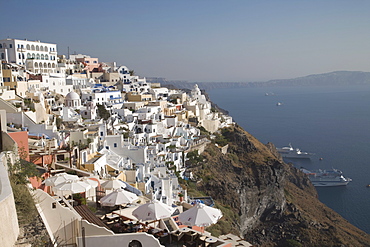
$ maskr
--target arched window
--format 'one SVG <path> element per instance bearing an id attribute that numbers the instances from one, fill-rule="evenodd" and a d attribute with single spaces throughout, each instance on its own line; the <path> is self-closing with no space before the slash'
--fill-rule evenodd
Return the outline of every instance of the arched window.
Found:
<path id="1" fill-rule="evenodd" d="M 38 68 L 38 63 L 36 61 L 34 64 L 35 69 L 36 68 Z"/>
<path id="2" fill-rule="evenodd" d="M 44 63 L 44 68 L 47 68 L 47 63 Z"/>
<path id="3" fill-rule="evenodd" d="M 24 47 L 23 43 L 21 46 L 22 50 Z"/>
<path id="4" fill-rule="evenodd" d="M 132 240 L 128 245 L 128 247 L 142 247 L 141 241 L 140 243 L 138 240 Z"/>
<path id="5" fill-rule="evenodd" d="M 32 57 L 34 60 L 35 58 L 35 54 L 33 52 Z"/>
<path id="6" fill-rule="evenodd" d="M 41 61 L 39 64 L 40 69 L 41 68 L 43 67 Z"/>
<path id="7" fill-rule="evenodd" d="M 44 48 L 44 52 L 45 50 L 47 53 L 48 49 L 46 45 Z"/>
<path id="8" fill-rule="evenodd" d="M 30 46 L 31 45 L 27 44 L 26 49 L 29 50 L 30 50 Z"/>
<path id="9" fill-rule="evenodd" d="M 18 44 L 17 47 L 20 48 L 20 44 Z"/>
<path id="10" fill-rule="evenodd" d="M 44 60 L 44 56 L 45 55 L 41 54 L 41 60 Z"/>
<path id="11" fill-rule="evenodd" d="M 21 58 L 21 54 L 19 52 L 18 56 L 20 60 Z"/>
<path id="12" fill-rule="evenodd" d="M 31 50 L 35 50 L 35 46 L 33 44 L 31 47 Z"/>
<path id="13" fill-rule="evenodd" d="M 54 63 L 52 64 L 52 68 L 55 68 L 56 67 Z"/>
<path id="14" fill-rule="evenodd" d="M 40 54 L 36 54 L 36 59 L 39 60 L 40 58 Z"/>
<path id="15" fill-rule="evenodd" d="M 48 60 L 49 59 L 48 55 L 45 55 L 45 60 Z"/>
<path id="16" fill-rule="evenodd" d="M 23 52 L 22 55 L 22 59 L 25 59 L 25 56 Z"/>
<path id="17" fill-rule="evenodd" d="M 51 63 L 48 63 L 48 68 L 51 68 Z"/>
<path id="18" fill-rule="evenodd" d="M 40 46 L 36 45 L 36 51 L 39 51 L 39 47 Z"/>
<path id="19" fill-rule="evenodd" d="M 42 46 L 40 46 L 40 51 L 44 51 L 44 47 Z"/>
<path id="20" fill-rule="evenodd" d="M 31 58 L 31 54 L 29 53 L 27 53 L 27 59 L 30 59 Z"/>

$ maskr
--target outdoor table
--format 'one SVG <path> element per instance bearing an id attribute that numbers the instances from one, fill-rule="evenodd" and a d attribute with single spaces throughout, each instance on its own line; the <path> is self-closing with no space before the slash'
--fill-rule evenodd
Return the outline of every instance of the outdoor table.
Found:
<path id="1" fill-rule="evenodd" d="M 192 229 L 186 228 L 182 228 L 180 229 L 179 230 L 179 231 L 185 233 L 190 231 Z"/>
<path id="2" fill-rule="evenodd" d="M 218 242 L 217 241 L 217 239 L 215 238 L 208 238 L 210 237 L 206 238 L 205 242 L 207 243 L 207 246 L 210 244 Z"/>
<path id="3" fill-rule="evenodd" d="M 111 220 L 121 217 L 119 215 L 115 214 L 107 214 L 105 215 L 107 219 Z"/>
<path id="4" fill-rule="evenodd" d="M 207 237 L 206 235 L 201 235 L 199 239 L 202 241 L 205 241 Z"/>

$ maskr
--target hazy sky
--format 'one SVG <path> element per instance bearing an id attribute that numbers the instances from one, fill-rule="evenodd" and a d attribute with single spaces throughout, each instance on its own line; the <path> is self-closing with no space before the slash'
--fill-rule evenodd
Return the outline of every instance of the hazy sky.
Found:
<path id="1" fill-rule="evenodd" d="M 308 1 L 258 0 L 183 0 L 146 0 L 89 1 L 15 0 L 0 0 L 1 16 L 0 39 L 9 38 L 36 40 L 58 44 L 58 54 L 67 54 L 67 46 L 70 51 L 89 55 L 105 62 L 115 61 L 119 64 L 127 66 L 141 76 L 164 77 L 171 80 L 206 81 L 263 81 L 271 79 L 282 79 L 341 70 L 370 71 L 370 1 L 312 0 Z"/>

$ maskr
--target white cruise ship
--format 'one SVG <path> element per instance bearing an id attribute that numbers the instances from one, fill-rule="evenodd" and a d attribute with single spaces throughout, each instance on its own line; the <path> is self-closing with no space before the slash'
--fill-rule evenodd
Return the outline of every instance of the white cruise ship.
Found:
<path id="1" fill-rule="evenodd" d="M 316 171 L 311 171 L 304 169 L 300 169 L 306 174 L 307 174 L 309 178 L 313 185 L 317 187 L 336 186 L 344 186 L 348 184 L 352 179 L 344 177 L 341 171 L 336 169 L 328 170 L 322 170 L 320 169 Z"/>
<path id="2" fill-rule="evenodd" d="M 281 155 L 284 158 L 289 158 L 310 159 L 311 156 L 314 155 L 313 153 L 303 152 L 299 149 L 298 148 L 294 149 L 290 143 L 289 146 L 281 148 L 277 148 L 277 150 Z"/>

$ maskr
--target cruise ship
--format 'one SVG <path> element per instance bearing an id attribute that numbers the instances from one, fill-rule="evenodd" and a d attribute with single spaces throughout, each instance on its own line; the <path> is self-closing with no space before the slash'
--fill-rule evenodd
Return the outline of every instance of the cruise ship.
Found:
<path id="1" fill-rule="evenodd" d="M 277 148 L 277 150 L 281 155 L 284 158 L 289 158 L 310 159 L 311 156 L 314 155 L 313 153 L 303 152 L 299 149 L 298 148 L 294 149 L 290 143 L 289 146 L 280 148 Z"/>
<path id="2" fill-rule="evenodd" d="M 310 171 L 305 169 L 301 169 L 304 173 L 308 175 L 309 178 L 313 185 L 317 187 L 336 186 L 344 186 L 348 184 L 352 179 L 344 177 L 342 173 L 342 171 L 336 169 L 328 170 L 322 170 L 320 169 L 316 171 Z"/>

